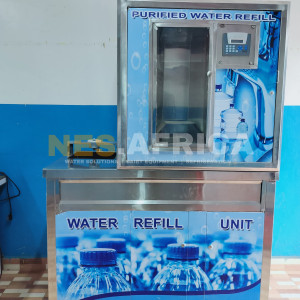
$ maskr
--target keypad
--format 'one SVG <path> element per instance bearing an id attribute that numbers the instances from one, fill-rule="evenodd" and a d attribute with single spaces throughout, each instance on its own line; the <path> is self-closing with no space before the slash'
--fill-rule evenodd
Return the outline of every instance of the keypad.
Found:
<path id="1" fill-rule="evenodd" d="M 242 52 L 247 52 L 247 45 L 234 45 L 226 44 L 225 49 L 226 54 L 238 54 Z"/>

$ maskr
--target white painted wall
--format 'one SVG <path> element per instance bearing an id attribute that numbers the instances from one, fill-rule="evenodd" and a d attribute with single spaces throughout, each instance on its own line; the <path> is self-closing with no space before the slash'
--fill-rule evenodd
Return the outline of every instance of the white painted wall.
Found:
<path id="1" fill-rule="evenodd" d="M 117 1 L 113 0 L 0 0 L 0 103 L 21 104 L 63 104 L 86 105 L 117 105 L 117 99 Z"/>
<path id="2" fill-rule="evenodd" d="M 117 0 L 0 0 L 0 103 L 23 104 L 117 105 Z M 299 35 L 300 21 L 298 14 L 300 10 L 300 0 L 292 0 L 292 5 L 289 32 L 289 45 L 287 69 L 286 96 L 285 105 L 300 105 L 300 65 L 299 61 L 300 41 Z"/>

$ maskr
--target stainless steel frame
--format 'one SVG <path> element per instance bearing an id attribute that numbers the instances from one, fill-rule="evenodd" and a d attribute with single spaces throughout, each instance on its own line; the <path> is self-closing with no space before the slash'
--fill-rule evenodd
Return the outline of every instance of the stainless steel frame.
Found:
<path id="1" fill-rule="evenodd" d="M 273 220 L 275 189 L 275 180 L 279 179 L 277 173 L 226 172 L 178 171 L 122 170 L 85 169 L 81 168 L 73 169 L 68 168 L 66 164 L 57 164 L 52 167 L 44 170 L 44 175 L 47 179 L 47 208 L 49 295 L 50 300 L 56 300 L 56 266 L 55 237 L 56 233 L 55 224 L 55 218 L 57 214 L 67 211 L 94 211 L 125 210 L 148 211 L 155 210 L 178 211 L 220 211 L 263 212 L 265 216 L 264 239 L 261 296 L 261 300 L 268 300 Z M 170 194 L 166 193 L 166 189 L 174 192 Z"/>
<path id="2" fill-rule="evenodd" d="M 287 35 L 287 27 L 290 3 L 285 1 L 262 3 L 258 1 L 245 2 L 241 2 L 237 0 L 225 1 L 218 0 L 211 3 L 206 0 L 181 0 L 177 1 L 165 0 L 162 1 L 156 0 L 132 1 L 120 0 L 118 9 L 119 17 L 119 35 L 118 58 L 118 117 L 118 168 L 135 169 L 180 169 L 193 170 L 191 169 L 206 170 L 235 171 L 247 171 L 274 172 L 279 171 L 280 159 L 282 120 L 283 105 L 285 82 Z M 131 165 L 127 163 L 126 153 L 127 145 L 127 9 L 131 7 L 150 8 L 156 8 L 160 7 L 169 8 L 204 9 L 258 10 L 270 10 L 282 12 L 281 32 L 280 44 L 279 69 L 277 90 L 275 120 L 274 134 L 273 163 L 224 163 L 216 165 L 215 163 L 203 163 L 195 167 L 186 165 L 182 165 L 177 167 L 170 167 L 163 164 L 159 166 L 143 166 Z"/>

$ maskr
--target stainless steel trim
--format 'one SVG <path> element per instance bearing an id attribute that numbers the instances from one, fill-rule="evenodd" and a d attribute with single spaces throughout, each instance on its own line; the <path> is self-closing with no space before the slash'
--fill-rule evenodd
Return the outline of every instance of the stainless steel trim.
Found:
<path id="1" fill-rule="evenodd" d="M 126 162 L 127 136 L 127 52 L 128 54 L 127 45 L 127 5 L 126 1 L 122 0 L 118 0 L 118 13 L 119 15 L 118 20 L 119 24 L 118 33 L 118 42 L 119 40 L 118 49 L 118 146 L 117 163 L 119 167 Z"/>
<path id="2" fill-rule="evenodd" d="M 282 132 L 283 120 L 284 102 L 285 90 L 286 76 L 287 56 L 287 52 L 288 46 L 287 42 L 288 36 L 288 23 L 290 11 L 290 5 L 287 5 L 286 9 L 282 11 L 281 27 L 280 42 L 279 52 L 278 71 L 279 69 L 278 80 L 276 98 L 275 119 L 274 130 L 273 164 L 277 167 L 278 171 L 280 168 L 280 161 Z"/>
<path id="3" fill-rule="evenodd" d="M 191 204 L 212 205 L 225 206 L 229 205 L 242 206 L 250 206 L 257 207 L 261 206 L 256 203 L 258 202 L 244 201 L 239 202 L 231 201 L 212 201 L 190 200 L 177 201 L 169 200 L 162 200 L 158 199 L 154 200 L 121 200 L 123 199 L 115 200 L 95 200 L 78 199 L 74 200 L 61 200 L 59 204 L 66 204 L 70 205 L 71 204 L 80 205 L 84 207 L 87 205 L 109 205 L 111 210 L 115 210 L 114 205 L 142 205 L 140 204 L 147 205 L 170 205 L 169 209 L 173 209 L 171 206 L 183 205 L 182 206 Z"/>
<path id="4" fill-rule="evenodd" d="M 229 181 L 197 180 L 184 180 L 186 179 L 178 180 L 146 180 L 142 179 L 122 180 L 95 180 L 91 179 L 89 180 L 60 180 L 61 185 L 62 184 L 80 184 L 93 183 L 97 184 L 97 183 L 101 184 L 112 183 L 118 184 L 116 183 L 139 183 L 137 184 L 144 183 L 149 183 L 153 184 L 157 183 L 174 184 L 227 184 L 236 185 L 240 184 L 247 185 L 254 185 L 261 184 L 261 181 Z"/>
<path id="5" fill-rule="evenodd" d="M 43 171 L 43 176 L 49 179 L 81 179 L 93 179 L 91 180 L 100 179 L 114 180 L 123 179 L 136 179 L 138 178 L 148 180 L 152 179 L 157 180 L 180 180 L 184 177 L 184 180 L 201 180 L 224 181 L 258 181 L 262 180 L 269 181 L 274 181 L 278 180 L 278 172 L 263 172 L 263 169 L 258 172 L 252 171 L 244 172 L 238 169 L 236 172 L 232 172 L 232 168 L 227 171 L 209 171 L 176 169 L 159 170 L 139 169 L 121 169 L 123 170 L 109 169 L 91 168 L 77 167 L 69 168 L 68 164 L 64 163 L 64 159 L 61 160 L 55 163 Z"/>
<path id="6" fill-rule="evenodd" d="M 46 186 L 47 192 L 47 235 L 48 269 L 48 294 L 49 300 L 53 300 L 57 299 L 56 297 L 57 293 L 56 270 L 56 229 L 55 225 L 56 205 L 56 181 L 52 179 L 48 179 L 47 182 L 47 188 Z"/>
<path id="7" fill-rule="evenodd" d="M 112 202 L 108 201 L 95 202 L 89 201 L 83 204 L 79 202 L 73 201 L 61 201 L 59 207 L 59 214 L 68 211 L 99 211 L 101 206 L 101 211 L 113 211 L 116 204 L 118 210 L 122 211 L 188 211 L 227 212 L 240 212 L 241 210 L 244 212 L 260 212 L 260 205 L 257 203 L 248 203 L 246 202 L 238 204 L 229 202 L 221 203 L 216 202 L 213 204 L 205 202 L 190 201 L 184 204 L 183 203 L 179 203 L 175 205 L 170 201 L 165 203 L 158 204 L 154 202 L 149 202 L 145 201 L 145 203 L 141 202 L 122 203 L 121 201 Z"/>
<path id="8" fill-rule="evenodd" d="M 264 181 L 262 191 L 262 201 L 265 202 L 265 217 L 264 232 L 263 255 L 262 268 L 261 289 L 260 300 L 269 300 L 269 284 L 270 278 L 271 256 L 272 252 L 273 220 L 274 210 L 275 188 L 275 183 L 265 182 Z"/>
<path id="9" fill-rule="evenodd" d="M 173 205 L 185 205 L 196 204 L 204 206 L 208 208 L 213 206 L 222 209 L 218 206 L 226 207 L 231 205 L 241 209 L 245 204 L 243 203 L 251 204 L 251 206 L 260 209 L 261 205 L 260 199 L 261 197 L 261 182 L 245 183 L 236 184 L 224 182 L 216 183 L 218 182 L 204 183 L 200 181 L 195 183 L 184 181 L 160 181 L 130 181 L 124 180 L 124 182 L 120 181 L 78 181 L 74 180 L 74 182 L 70 181 L 60 181 L 60 193 L 61 201 L 81 203 L 83 210 L 86 204 L 96 203 L 128 205 L 138 204 L 157 205 L 164 205 L 171 210 Z M 113 205 L 110 209 L 114 209 Z"/>
<path id="10" fill-rule="evenodd" d="M 277 172 L 280 170 L 276 167 L 272 167 L 274 163 L 262 163 L 258 162 L 250 163 L 233 163 L 227 162 L 217 163 L 219 162 L 211 163 L 200 163 L 196 166 L 187 166 L 191 164 L 185 163 L 180 164 L 179 161 L 177 165 L 171 166 L 171 164 L 160 164 L 155 166 L 151 166 L 151 162 L 149 162 L 149 166 L 140 166 L 134 163 L 127 162 L 127 164 L 125 165 L 118 166 L 119 169 L 126 169 L 133 170 L 137 169 L 142 170 L 162 170 L 160 169 L 169 170 L 189 170 L 212 171 L 220 171 L 237 172 L 242 171 L 242 172 L 246 171 L 253 172 Z M 220 165 L 222 166 L 215 166 Z"/>
<path id="11" fill-rule="evenodd" d="M 170 0 L 164 0 L 162 1 L 158 0 L 128 1 L 124 0 L 126 3 L 127 7 L 162 8 L 184 8 L 207 9 L 214 9 L 249 10 L 258 10 L 258 5 L 260 10 L 285 10 L 291 4 L 287 1 L 275 1 L 262 3 L 259 1 L 246 1 L 232 0 L 228 1 L 217 0 L 213 2 L 209 2 L 206 0 L 178 0 L 174 1 Z"/>

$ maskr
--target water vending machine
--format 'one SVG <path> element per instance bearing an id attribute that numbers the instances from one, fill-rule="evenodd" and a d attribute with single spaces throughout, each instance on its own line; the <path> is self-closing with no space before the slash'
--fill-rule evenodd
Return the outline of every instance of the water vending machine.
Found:
<path id="1" fill-rule="evenodd" d="M 110 143 L 106 139 L 88 141 L 93 149 L 93 159 L 83 159 L 77 164 L 72 160 L 77 156 L 72 147 L 71 162 L 61 161 L 43 170 L 47 185 L 49 299 L 70 300 L 108 298 L 118 300 L 132 300 L 149 299 L 264 300 L 268 298 L 275 188 L 279 170 L 282 114 L 284 89 L 287 24 L 289 6 L 288 2 L 256 2 L 184 0 L 173 1 L 163 0 L 121 1 L 109 1 L 108 9 L 114 9 L 116 18 L 110 21 L 113 28 L 118 23 L 118 53 L 105 53 L 118 62 L 118 121 L 118 134 L 117 157 L 104 151 L 102 146 Z"/>

